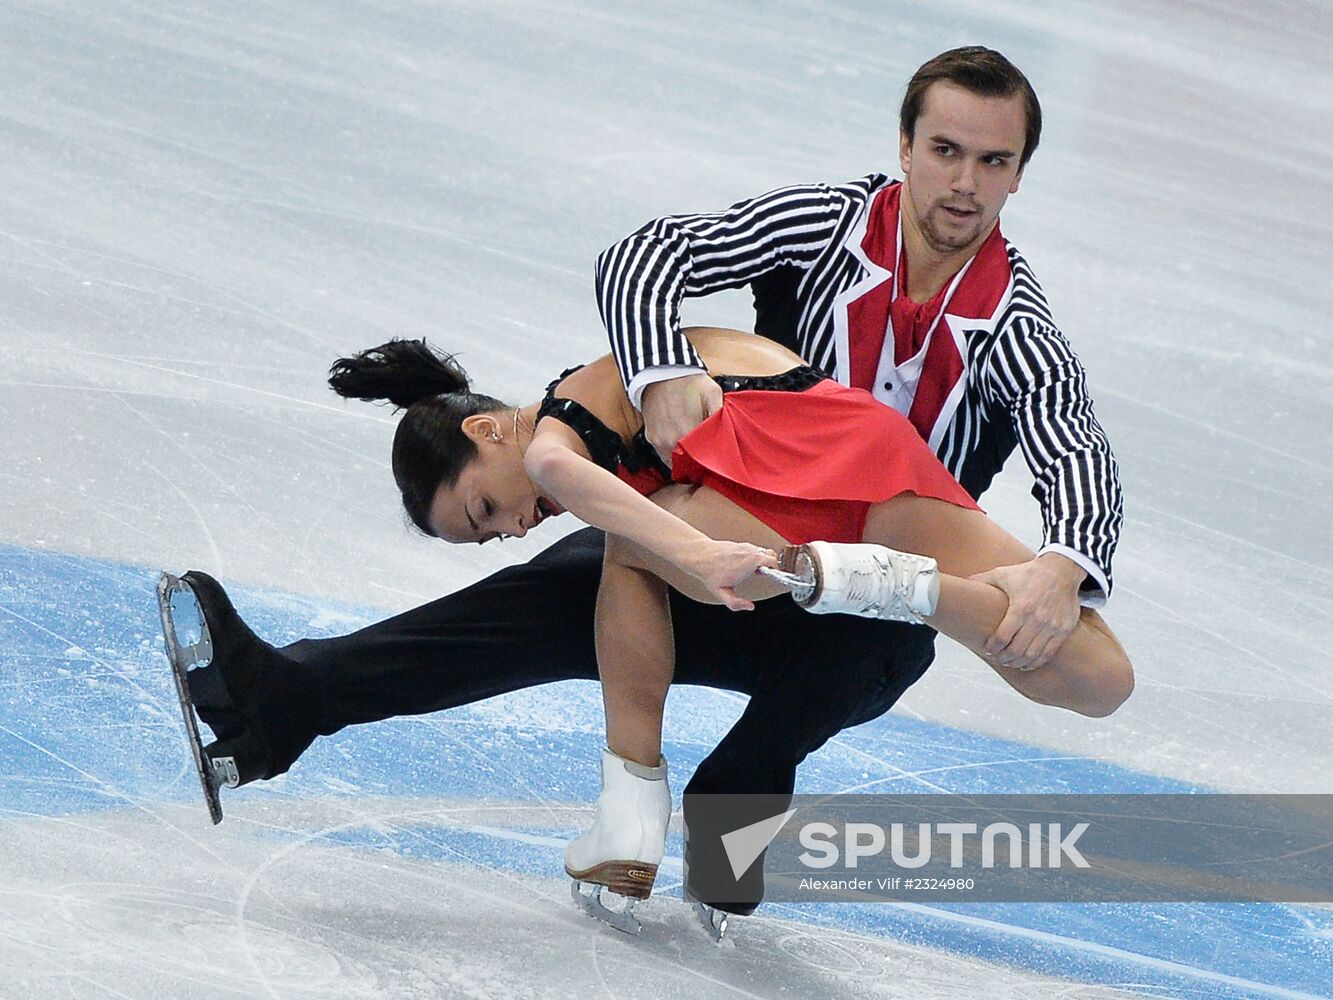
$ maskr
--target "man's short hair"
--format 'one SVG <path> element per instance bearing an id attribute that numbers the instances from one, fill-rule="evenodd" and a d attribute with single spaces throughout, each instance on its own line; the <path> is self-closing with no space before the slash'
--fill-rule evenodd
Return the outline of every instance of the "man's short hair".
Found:
<path id="1" fill-rule="evenodd" d="M 979 96 L 1004 98 L 1022 94 L 1026 119 L 1025 140 L 1019 163 L 1020 170 L 1028 161 L 1039 143 L 1042 121 L 1040 105 L 1034 90 L 1024 74 L 1001 53 L 981 46 L 967 46 L 946 51 L 923 64 L 909 81 L 900 112 L 900 129 L 913 142 L 916 121 L 920 114 L 927 90 L 934 82 L 947 81 Z"/>

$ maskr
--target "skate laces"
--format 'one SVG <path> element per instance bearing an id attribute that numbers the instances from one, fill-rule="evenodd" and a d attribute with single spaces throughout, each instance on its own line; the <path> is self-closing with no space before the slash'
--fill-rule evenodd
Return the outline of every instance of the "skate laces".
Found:
<path id="1" fill-rule="evenodd" d="M 848 605 L 863 611 L 875 609 L 887 610 L 902 610 L 905 606 L 905 594 L 891 561 L 877 551 L 859 559 L 847 568 L 846 586 L 843 592 L 843 596 Z"/>

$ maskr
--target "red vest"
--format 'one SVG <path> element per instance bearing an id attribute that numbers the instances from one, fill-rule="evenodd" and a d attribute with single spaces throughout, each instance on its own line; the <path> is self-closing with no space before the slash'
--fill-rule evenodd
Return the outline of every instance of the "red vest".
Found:
<path id="1" fill-rule="evenodd" d="M 958 320 L 993 320 L 1011 285 L 1011 270 L 998 223 L 969 263 L 928 303 L 914 304 L 905 294 L 905 259 L 900 267 L 901 244 L 899 211 L 902 185 L 896 181 L 877 194 L 870 206 L 858 255 L 881 271 L 880 279 L 846 304 L 849 355 L 846 369 L 852 386 L 875 392 L 875 382 L 885 349 L 893 349 L 892 364 L 902 366 L 924 351 L 914 395 L 905 413 L 923 439 L 936 447 L 957 407 L 966 369 Z"/>

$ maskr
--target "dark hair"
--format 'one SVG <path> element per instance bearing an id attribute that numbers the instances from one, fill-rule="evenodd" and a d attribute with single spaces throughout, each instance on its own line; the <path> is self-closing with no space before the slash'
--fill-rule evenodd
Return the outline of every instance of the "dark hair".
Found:
<path id="1" fill-rule="evenodd" d="M 914 139 L 915 127 L 928 89 L 934 82 L 947 81 L 982 97 L 1010 97 L 1020 93 L 1023 98 L 1026 121 L 1024 146 L 1020 156 L 1019 169 L 1024 167 L 1038 146 L 1042 123 L 1041 107 L 1032 86 L 1022 72 L 999 52 L 980 46 L 968 46 L 950 50 L 936 56 L 921 66 L 909 81 L 900 112 L 900 129 L 911 143 Z"/>
<path id="2" fill-rule="evenodd" d="M 476 444 L 462 431 L 461 422 L 470 415 L 508 410 L 507 404 L 486 395 L 470 391 L 468 375 L 452 355 L 437 352 L 423 340 L 393 340 L 349 358 L 341 358 L 330 367 L 329 384 L 340 396 L 371 402 L 385 401 L 406 410 L 396 429 L 392 452 L 392 468 L 407 514 L 415 526 L 425 534 L 434 536 L 428 516 L 436 491 L 443 485 L 452 486 L 477 452 Z"/>

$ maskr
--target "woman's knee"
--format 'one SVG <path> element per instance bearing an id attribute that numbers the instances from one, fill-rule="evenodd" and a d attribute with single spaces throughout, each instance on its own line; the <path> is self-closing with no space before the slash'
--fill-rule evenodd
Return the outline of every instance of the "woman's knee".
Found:
<path id="1" fill-rule="evenodd" d="M 1105 717 L 1116 711 L 1132 694 L 1135 686 L 1134 668 L 1124 648 L 1106 622 L 1094 611 L 1086 608 L 1082 616 L 1082 623 L 1104 636 L 1103 651 L 1097 658 L 1093 671 L 1094 684 L 1089 701 L 1090 710 L 1083 713 L 1095 717 Z"/>
<path id="2" fill-rule="evenodd" d="M 634 569 L 644 568 L 645 549 L 637 543 L 621 535 L 608 533 L 606 537 L 604 555 L 604 566 L 622 567 Z"/>
<path id="3" fill-rule="evenodd" d="M 1131 664 L 1120 650 L 1114 655 L 1092 661 L 1062 661 L 1058 658 L 1040 667 L 1025 671 L 1015 671 L 991 664 L 1011 686 L 1030 700 L 1039 704 L 1063 708 L 1088 717 L 1099 718 L 1113 714 L 1131 695 L 1134 687 L 1134 672 Z"/>
<path id="4" fill-rule="evenodd" d="M 1135 686 L 1135 679 L 1133 667 L 1127 657 L 1119 656 L 1097 673 L 1094 689 L 1089 693 L 1086 710 L 1082 710 L 1082 714 L 1099 718 L 1111 715 L 1131 696 Z"/>
<path id="5" fill-rule="evenodd" d="M 1132 666 L 1126 657 L 1118 656 L 1093 665 L 1082 665 L 1075 670 L 1052 662 L 1030 673 L 1035 682 L 1025 694 L 1039 703 L 1066 708 L 1088 717 L 1101 718 L 1111 715 L 1129 698 L 1134 688 L 1134 674 Z"/>
<path id="6" fill-rule="evenodd" d="M 619 566 L 629 565 L 629 544 L 623 536 L 608 533 L 605 538 L 603 559 L 604 565 Z"/>

